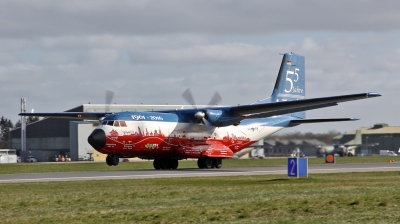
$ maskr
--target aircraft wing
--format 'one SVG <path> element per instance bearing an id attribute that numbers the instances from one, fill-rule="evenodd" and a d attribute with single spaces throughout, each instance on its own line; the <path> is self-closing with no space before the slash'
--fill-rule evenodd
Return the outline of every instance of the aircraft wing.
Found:
<path id="1" fill-rule="evenodd" d="M 354 118 L 329 118 L 327 119 L 300 119 L 292 120 L 291 119 L 290 124 L 296 124 L 313 123 L 331 122 L 351 121 L 355 121 L 360 119 Z"/>
<path id="2" fill-rule="evenodd" d="M 96 112 L 98 113 L 92 112 L 60 112 L 58 113 L 20 113 L 19 116 L 31 116 L 42 117 L 61 118 L 78 119 L 97 120 L 101 118 L 104 117 L 108 114 L 111 114 L 108 112 L 109 113 L 103 112 Z"/>
<path id="3" fill-rule="evenodd" d="M 338 105 L 338 103 L 369 98 L 382 96 L 380 94 L 372 92 L 368 93 L 365 93 L 346 95 L 327 97 L 306 99 L 290 101 L 274 102 L 271 103 L 257 104 L 238 106 L 231 107 L 230 110 L 232 113 L 247 117 L 248 118 L 255 118 L 268 117 L 291 113 L 309 110 L 327 107 L 334 106 Z"/>

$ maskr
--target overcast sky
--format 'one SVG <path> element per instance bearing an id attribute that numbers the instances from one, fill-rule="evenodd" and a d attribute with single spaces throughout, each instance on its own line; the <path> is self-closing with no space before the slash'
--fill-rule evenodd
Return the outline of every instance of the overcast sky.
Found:
<path id="1" fill-rule="evenodd" d="M 3 0 L 0 9 L 0 56 L 1 104 L 0 115 L 10 119 L 15 123 L 19 118 L 21 96 L 27 98 L 27 110 L 34 108 L 36 112 L 61 112 L 85 103 L 105 103 L 105 90 L 116 92 L 112 103 L 123 104 L 187 104 L 180 96 L 189 86 L 198 104 L 207 104 L 216 90 L 222 95 L 224 105 L 248 104 L 270 95 L 283 57 L 278 53 L 293 52 L 306 56 L 306 90 L 308 98 L 367 92 L 379 92 L 383 97 L 338 104 L 339 106 L 307 112 L 307 118 L 356 117 L 361 121 L 301 125 L 287 131 L 316 132 L 326 132 L 333 130 L 344 132 L 378 123 L 387 123 L 392 126 L 400 126 L 398 117 L 400 81 L 400 2 L 395 0 L 381 1 L 355 0 L 320 1 L 316 0 L 248 1 L 190 1 L 186 0 L 152 1 L 143 0 L 125 1 L 108 1 L 104 0 L 84 1 L 73 0 L 65 1 L 42 0 L 28 1 Z"/>

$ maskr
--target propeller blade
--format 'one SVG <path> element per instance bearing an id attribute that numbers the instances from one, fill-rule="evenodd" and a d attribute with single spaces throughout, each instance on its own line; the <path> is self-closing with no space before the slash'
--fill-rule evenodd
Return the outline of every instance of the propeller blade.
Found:
<path id="1" fill-rule="evenodd" d="M 105 111 L 106 112 L 108 113 L 110 109 L 110 105 L 114 96 L 114 92 L 107 90 L 106 91 L 105 102 L 106 106 Z"/>
<path id="2" fill-rule="evenodd" d="M 195 108 L 197 109 L 196 106 L 193 96 L 190 90 L 190 88 L 188 88 L 183 92 L 182 96 L 187 102 Z"/>
<path id="3" fill-rule="evenodd" d="M 222 98 L 218 92 L 216 91 L 210 101 L 208 105 L 210 106 L 215 105 L 222 101 Z"/>
<path id="4" fill-rule="evenodd" d="M 215 128 L 207 119 L 203 118 L 202 120 L 203 124 L 207 127 L 207 131 L 210 135 L 214 130 Z"/>

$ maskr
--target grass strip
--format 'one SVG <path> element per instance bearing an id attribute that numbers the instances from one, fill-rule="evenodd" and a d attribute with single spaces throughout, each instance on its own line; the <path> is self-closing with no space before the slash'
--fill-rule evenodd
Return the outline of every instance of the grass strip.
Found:
<path id="1" fill-rule="evenodd" d="M 295 223 L 400 223 L 400 196 L 398 187 L 400 183 L 400 172 L 370 172 L 365 173 L 313 174 L 309 178 L 297 179 L 289 179 L 284 175 L 219 177 L 175 178 L 155 179 L 93 181 L 26 183 L 14 183 L 0 184 L 2 191 L 0 199 L 0 209 L 1 223 L 59 223 L 63 222 L 74 223 Z"/>

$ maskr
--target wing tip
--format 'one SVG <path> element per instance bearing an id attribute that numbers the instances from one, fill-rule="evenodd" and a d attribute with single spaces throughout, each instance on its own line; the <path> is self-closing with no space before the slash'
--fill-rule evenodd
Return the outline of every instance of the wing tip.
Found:
<path id="1" fill-rule="evenodd" d="M 374 97 L 379 97 L 382 95 L 376 92 L 370 92 L 368 93 L 367 94 L 368 99 L 369 98 Z"/>

